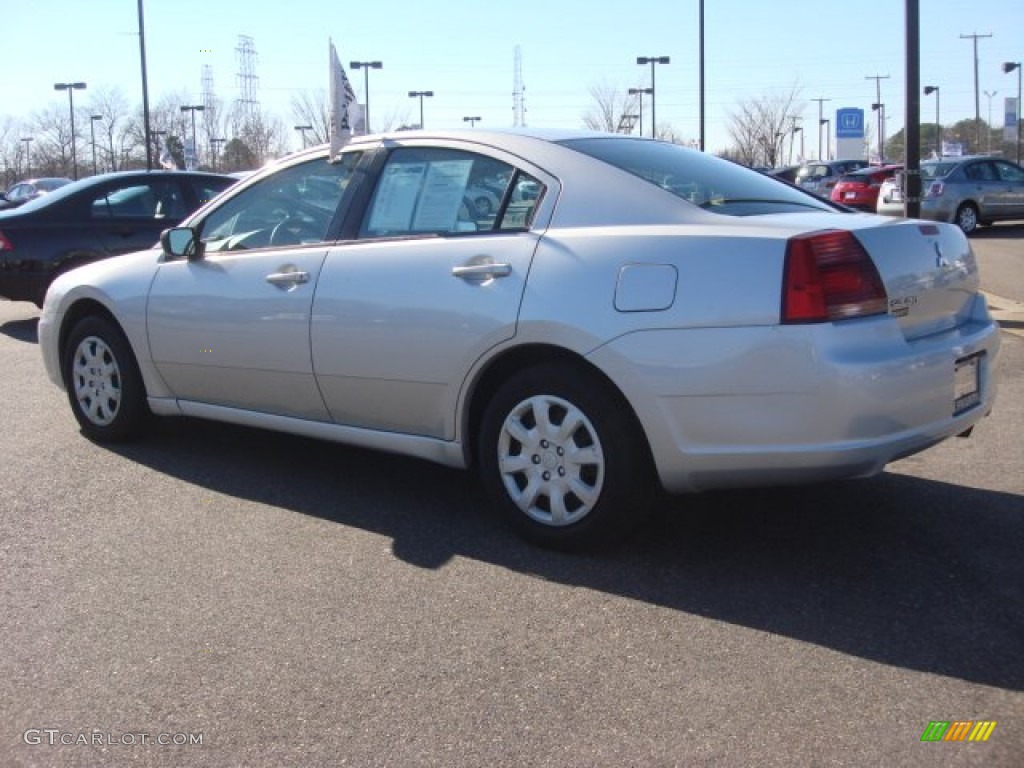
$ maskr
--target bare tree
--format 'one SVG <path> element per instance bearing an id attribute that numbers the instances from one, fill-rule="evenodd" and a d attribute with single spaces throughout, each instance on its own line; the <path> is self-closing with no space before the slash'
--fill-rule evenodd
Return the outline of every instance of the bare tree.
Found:
<path id="1" fill-rule="evenodd" d="M 794 119 L 799 117 L 805 105 L 798 101 L 798 88 L 794 86 L 786 93 L 771 94 L 760 99 L 740 103 L 736 112 L 730 114 L 729 133 L 735 143 L 731 155 L 746 165 L 766 165 L 772 167 L 778 166 L 783 159 L 786 139 L 789 135 Z"/>
<path id="2" fill-rule="evenodd" d="M 34 137 L 33 148 L 33 165 L 37 176 L 72 176 L 71 146 L 72 142 L 70 120 L 67 110 L 61 105 L 54 104 L 33 116 L 31 123 Z"/>
<path id="3" fill-rule="evenodd" d="M 631 115 L 638 114 L 638 95 L 630 95 L 605 81 L 589 86 L 589 91 L 594 103 L 591 109 L 582 116 L 585 126 L 593 130 L 609 132 L 631 132 L 633 125 Z"/>
<path id="4" fill-rule="evenodd" d="M 294 92 L 291 97 L 291 112 L 296 125 L 310 126 L 309 143 L 314 144 L 326 143 L 329 139 L 329 129 L 330 121 L 328 97 L 325 89 L 320 89 L 315 91 L 305 90 Z"/>
<path id="5" fill-rule="evenodd" d="M 90 116 L 99 115 L 102 119 L 97 121 L 97 152 L 104 158 L 100 165 L 107 170 L 114 171 L 123 169 L 133 158 L 144 157 L 144 148 L 141 134 L 134 122 L 134 117 L 127 99 L 119 89 L 100 87 L 91 93 L 89 106 Z"/>

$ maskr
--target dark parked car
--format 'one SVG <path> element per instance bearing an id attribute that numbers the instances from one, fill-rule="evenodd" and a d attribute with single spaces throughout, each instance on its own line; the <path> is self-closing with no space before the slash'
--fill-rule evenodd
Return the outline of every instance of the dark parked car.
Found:
<path id="1" fill-rule="evenodd" d="M 60 177 L 46 177 L 48 178 L 29 179 L 17 183 L 0 195 L 0 209 L 7 209 L 17 207 L 31 200 L 53 191 L 67 184 L 72 183 L 72 179 Z"/>
<path id="2" fill-rule="evenodd" d="M 128 171 L 95 176 L 65 185 L 14 210 L 0 211 L 0 298 L 29 301 L 41 306 L 48 286 L 57 275 L 77 266 L 111 256 L 147 248 L 156 243 L 162 230 L 175 225 L 237 180 L 227 175 L 193 172 L 157 171 Z"/>
<path id="3" fill-rule="evenodd" d="M 795 183 L 799 171 L 802 166 L 798 165 L 790 165 L 768 169 L 763 172 L 770 176 L 781 179 L 790 183 Z"/>

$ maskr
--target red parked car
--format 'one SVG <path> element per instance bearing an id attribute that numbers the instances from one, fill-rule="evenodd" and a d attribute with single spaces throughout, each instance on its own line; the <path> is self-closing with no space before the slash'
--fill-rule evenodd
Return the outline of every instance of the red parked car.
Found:
<path id="1" fill-rule="evenodd" d="M 877 199 L 882 182 L 892 177 L 905 168 L 901 163 L 883 166 L 872 166 L 843 174 L 831 191 L 831 200 L 860 210 L 875 213 Z"/>

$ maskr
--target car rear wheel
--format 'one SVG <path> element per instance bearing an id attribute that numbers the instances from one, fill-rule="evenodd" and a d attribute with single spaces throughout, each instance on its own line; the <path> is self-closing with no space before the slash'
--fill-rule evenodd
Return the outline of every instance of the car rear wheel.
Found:
<path id="1" fill-rule="evenodd" d="M 505 382 L 492 398 L 484 413 L 478 447 L 479 465 L 484 486 L 496 507 L 523 536 L 535 543 L 556 549 L 579 550 L 610 543 L 621 537 L 644 518 L 655 483 L 645 439 L 629 408 L 609 385 L 569 364 L 547 364 L 522 371 Z"/>
<path id="2" fill-rule="evenodd" d="M 118 327 L 106 318 L 89 315 L 78 322 L 69 335 L 63 351 L 63 375 L 71 408 L 84 434 L 91 439 L 101 442 L 118 442 L 138 436 L 145 428 L 151 415 L 146 400 L 144 385 L 128 341 Z"/>
<path id="3" fill-rule="evenodd" d="M 969 235 L 975 231 L 978 225 L 978 209 L 971 203 L 963 203 L 957 210 L 955 217 L 955 222 L 961 229 L 964 233 Z"/>

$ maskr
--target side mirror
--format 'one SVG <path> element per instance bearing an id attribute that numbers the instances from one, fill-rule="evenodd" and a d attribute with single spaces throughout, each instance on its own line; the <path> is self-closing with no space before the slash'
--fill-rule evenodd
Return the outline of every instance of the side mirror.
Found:
<path id="1" fill-rule="evenodd" d="M 196 236 L 195 231 L 189 227 L 176 227 L 164 230 L 161 234 L 160 241 L 164 254 L 174 258 L 186 258 L 190 261 L 202 260 L 204 251 L 203 244 Z"/>

